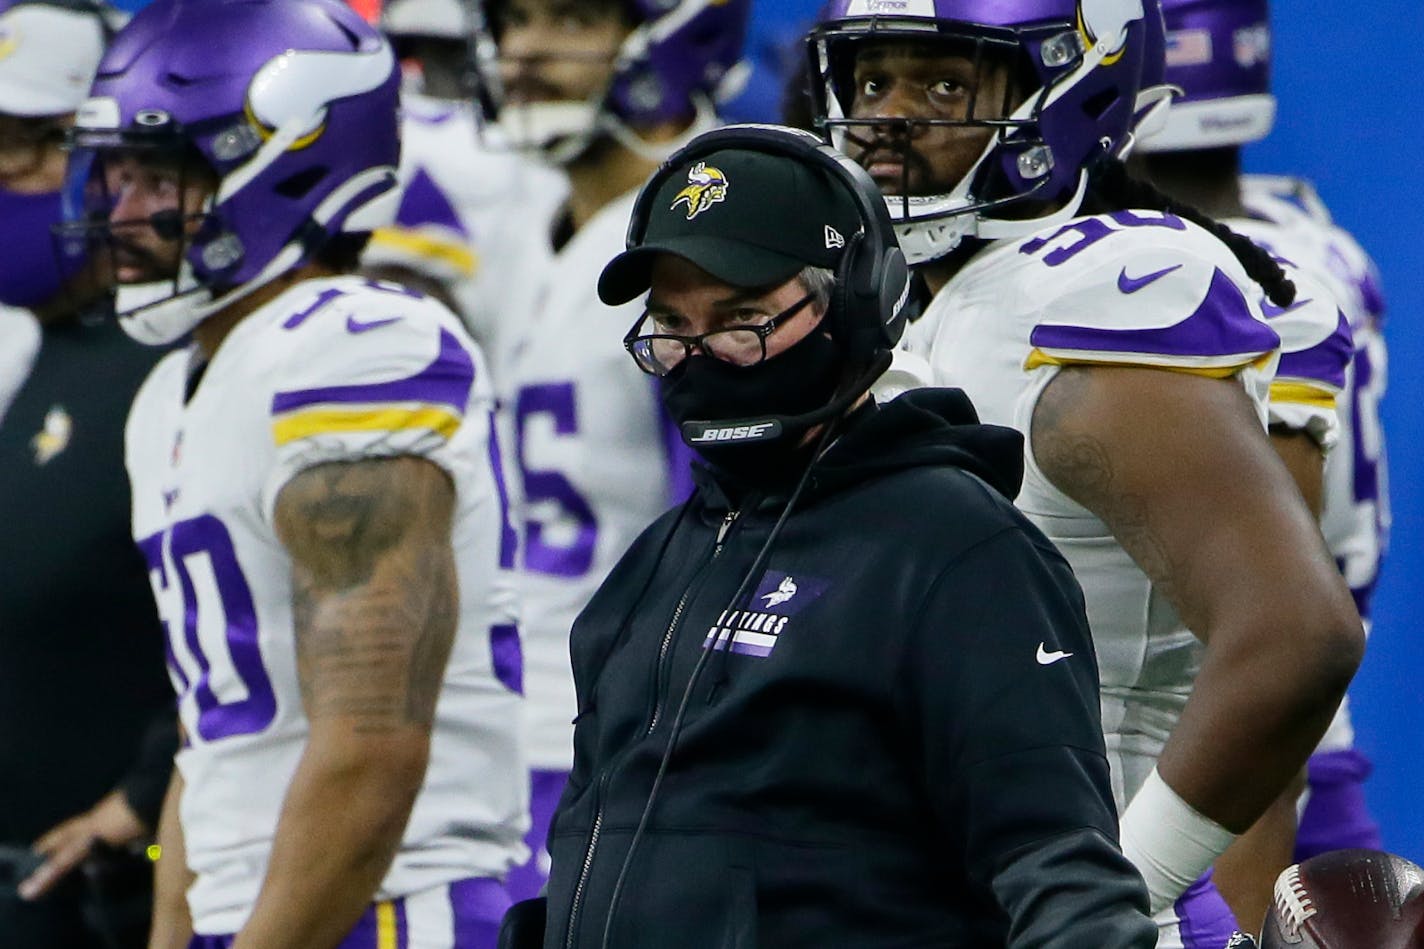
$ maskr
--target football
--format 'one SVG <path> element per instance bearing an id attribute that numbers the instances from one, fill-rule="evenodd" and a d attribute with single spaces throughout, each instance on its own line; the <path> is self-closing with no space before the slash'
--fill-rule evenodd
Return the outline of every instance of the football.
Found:
<path id="1" fill-rule="evenodd" d="M 1260 949 L 1424 949 L 1424 869 L 1406 859 L 1385 852 L 1369 850 L 1341 850 L 1323 854 L 1287 869 L 1276 881 L 1272 907 L 1265 920 Z"/>

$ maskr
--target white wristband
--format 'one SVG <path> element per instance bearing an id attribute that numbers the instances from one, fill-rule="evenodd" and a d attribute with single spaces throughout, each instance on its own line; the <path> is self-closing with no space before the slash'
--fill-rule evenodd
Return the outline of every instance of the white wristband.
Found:
<path id="1" fill-rule="evenodd" d="M 1142 787 L 1130 802 L 1120 820 L 1121 850 L 1143 876 L 1149 892 L 1151 914 L 1156 914 L 1169 906 L 1208 870 L 1214 862 L 1230 845 L 1237 836 L 1196 811 L 1164 782 L 1154 767 Z"/>

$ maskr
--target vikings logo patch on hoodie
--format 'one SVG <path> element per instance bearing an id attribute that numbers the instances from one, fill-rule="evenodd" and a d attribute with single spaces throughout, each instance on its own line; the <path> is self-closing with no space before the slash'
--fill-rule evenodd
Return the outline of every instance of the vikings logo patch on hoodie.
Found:
<path id="1" fill-rule="evenodd" d="M 770 655 L 782 634 L 786 632 L 793 618 L 822 595 L 829 586 L 827 581 L 804 575 L 767 570 L 756 589 L 743 608 L 724 612 L 709 630 L 703 648 L 728 649 L 734 653 L 764 658 Z"/>

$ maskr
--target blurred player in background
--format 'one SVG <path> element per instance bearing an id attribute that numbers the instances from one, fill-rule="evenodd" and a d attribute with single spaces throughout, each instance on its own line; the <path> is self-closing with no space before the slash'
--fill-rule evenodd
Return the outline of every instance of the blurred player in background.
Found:
<path id="1" fill-rule="evenodd" d="M 543 846 L 549 820 L 572 762 L 572 721 L 576 711 L 567 637 L 574 619 L 617 559 L 648 523 L 691 490 L 686 448 L 662 412 L 654 384 L 629 361 L 618 342 L 637 316 L 638 303 L 609 308 L 596 297 L 597 274 L 622 248 L 637 189 L 665 156 L 716 122 L 716 104 L 741 54 L 749 0 L 710 4 L 700 0 L 504 0 L 489 7 L 499 43 L 500 128 L 512 143 L 564 170 L 571 186 L 565 203 L 530 205 L 530 213 L 550 212 L 531 225 L 506 319 L 518 338 L 507 365 L 496 365 L 502 404 L 512 416 L 523 495 L 522 627 L 528 648 L 534 828 L 529 838 L 541 857 L 510 881 L 515 897 L 534 896 L 548 870 Z"/>
<path id="2" fill-rule="evenodd" d="M 437 296 L 458 314 L 496 366 L 509 344 L 508 326 L 518 321 L 507 311 L 532 221 L 546 220 L 567 196 L 563 173 L 510 151 L 493 126 L 493 38 L 486 26 L 482 0 L 386 0 L 379 24 L 391 39 L 405 74 L 402 93 L 401 202 L 394 223 L 376 230 L 363 257 L 363 269 L 370 275 L 402 282 Z"/>
<path id="3" fill-rule="evenodd" d="M 171 693 L 162 670 L 162 636 L 142 562 L 129 537 L 129 489 L 123 470 L 122 435 L 128 403 L 160 353 L 134 344 L 111 322 L 83 264 L 60 264 L 50 230 L 63 219 L 64 135 L 102 56 L 107 26 L 97 4 L 0 1 L 0 276 L 0 523 L 0 775 L 0 943 L 32 949 L 137 948 L 147 944 L 153 873 L 141 846 L 152 838 L 177 741 Z"/>
<path id="4" fill-rule="evenodd" d="M 1158 121 L 1169 94 L 1161 82 L 1165 41 L 1157 2 L 1037 0 L 1007 7 L 984 0 L 934 0 L 921 11 L 878 17 L 875 0 L 835 0 L 810 47 L 819 113 L 828 131 L 882 184 L 907 254 L 937 295 L 911 333 L 944 384 L 963 386 L 989 422 L 1013 424 L 1029 437 L 1025 486 L 1017 502 L 1064 551 L 1085 589 L 1102 678 L 1104 726 L 1122 820 L 1122 847 L 1146 878 L 1164 946 L 1221 946 L 1233 931 L 1231 913 L 1203 876 L 1215 859 L 1277 799 L 1323 733 L 1360 659 L 1359 620 L 1308 511 L 1264 433 L 1280 342 L 1257 301 L 1285 310 L 1294 303 L 1294 287 L 1259 247 L 1128 178 L 1120 159 L 1131 149 L 1133 127 Z"/>
<path id="5" fill-rule="evenodd" d="M 120 325 L 143 343 L 164 344 L 191 333 L 192 345 L 163 359 L 137 396 L 127 431 L 127 460 L 134 488 L 133 525 L 169 635 L 169 663 L 185 737 L 161 822 L 153 947 L 299 949 L 490 946 L 508 898 L 498 878 L 525 856 L 524 762 L 519 745 L 519 655 L 508 579 L 515 549 L 498 472 L 484 358 L 448 309 L 403 287 L 351 276 L 370 230 L 389 221 L 396 207 L 398 65 L 388 43 L 338 0 L 160 0 L 141 11 L 114 40 L 76 124 L 70 174 L 86 203 L 64 235 L 86 234 L 114 266 Z"/>
<path id="6" fill-rule="evenodd" d="M 1264 139 L 1273 125 L 1277 105 L 1270 87 L 1271 37 L 1267 0 L 1163 0 L 1167 29 L 1167 80 L 1186 92 L 1169 113 L 1165 127 L 1142 143 L 1141 169 L 1164 191 L 1203 210 L 1314 277 L 1330 291 L 1349 323 L 1322 344 L 1311 346 L 1308 338 L 1284 354 L 1271 394 L 1273 428 L 1297 429 L 1327 393 L 1340 390 L 1340 445 L 1322 463 L 1317 451 L 1300 454 L 1313 469 L 1313 485 L 1301 484 L 1322 522 L 1328 546 L 1342 569 L 1366 625 L 1389 523 L 1378 403 L 1384 389 L 1383 303 L 1373 263 L 1352 237 L 1335 226 L 1310 184 L 1298 179 L 1241 174 L 1241 146 Z M 1293 862 L 1331 849 L 1380 847 L 1379 831 L 1365 804 L 1362 786 L 1371 765 L 1355 747 L 1348 706 L 1344 701 L 1309 768 L 1309 792 L 1297 841 L 1278 841 L 1272 875 Z M 1268 883 L 1240 916 L 1245 923 L 1261 919 L 1271 895 Z M 1349 330 L 1354 335 L 1353 366 L 1341 372 L 1338 351 Z M 1325 448 L 1323 427 L 1309 432 Z M 1293 317 L 1286 314 L 1272 322 L 1278 328 Z M 1294 806 L 1284 808 L 1294 826 Z"/>

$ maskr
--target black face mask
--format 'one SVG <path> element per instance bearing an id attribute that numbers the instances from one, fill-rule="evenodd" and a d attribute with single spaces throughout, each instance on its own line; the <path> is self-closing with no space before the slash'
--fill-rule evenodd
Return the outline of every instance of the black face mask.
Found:
<path id="1" fill-rule="evenodd" d="M 683 439 L 709 463 L 750 487 L 780 487 L 795 480 L 805 470 L 815 446 L 801 444 L 807 431 L 837 413 L 832 403 L 845 376 L 846 360 L 838 343 L 818 329 L 780 354 L 752 366 L 740 367 L 706 355 L 691 355 L 664 378 L 662 401 L 671 418 L 679 424 Z"/>

